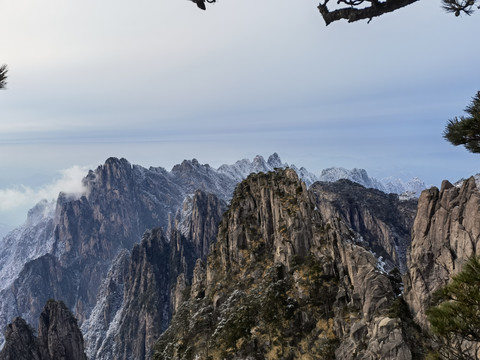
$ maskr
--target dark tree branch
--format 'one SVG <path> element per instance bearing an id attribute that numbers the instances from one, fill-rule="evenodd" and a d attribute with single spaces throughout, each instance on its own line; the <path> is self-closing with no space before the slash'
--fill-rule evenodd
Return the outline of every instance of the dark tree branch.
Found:
<path id="1" fill-rule="evenodd" d="M 373 17 L 377 17 L 387 13 L 392 12 L 418 1 L 419 0 L 386 0 L 382 2 L 375 0 L 340 0 L 336 3 L 344 3 L 351 6 L 347 8 L 342 8 L 331 11 L 326 7 L 329 0 L 325 0 L 317 6 L 327 26 L 328 24 L 338 20 L 345 19 L 351 22 L 367 19 L 371 20 Z M 353 7 L 364 3 L 364 2 L 368 2 L 372 5 L 362 8 L 357 8 Z"/>

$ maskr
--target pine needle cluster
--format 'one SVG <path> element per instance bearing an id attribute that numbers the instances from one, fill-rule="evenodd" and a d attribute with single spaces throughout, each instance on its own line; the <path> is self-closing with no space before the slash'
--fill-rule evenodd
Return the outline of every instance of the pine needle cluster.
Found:
<path id="1" fill-rule="evenodd" d="M 467 262 L 460 273 L 453 277 L 451 282 L 436 293 L 433 300 L 434 306 L 430 308 L 427 312 L 428 319 L 431 325 L 431 329 L 438 346 L 438 354 L 441 359 L 460 359 L 464 360 L 471 359 L 478 359 L 478 354 L 480 347 L 480 258 L 474 257 Z"/>
<path id="2" fill-rule="evenodd" d="M 480 91 L 478 91 L 476 95 L 472 98 L 472 102 L 468 105 L 464 111 L 469 115 L 467 116 L 462 116 L 449 120 L 444 131 L 443 136 L 449 142 L 456 146 L 460 145 L 464 145 L 467 150 L 473 153 L 480 153 Z"/>

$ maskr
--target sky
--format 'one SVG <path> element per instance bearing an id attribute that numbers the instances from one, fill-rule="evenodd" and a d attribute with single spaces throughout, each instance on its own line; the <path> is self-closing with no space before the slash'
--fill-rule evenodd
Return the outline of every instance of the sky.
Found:
<path id="1" fill-rule="evenodd" d="M 480 86 L 480 47 L 476 45 L 476 36 L 480 31 L 480 12 L 457 18 L 441 10 L 440 1 L 424 0 L 373 20 L 354 23 L 338 22 L 325 26 L 313 0 L 219 0 L 202 11 L 188 0 L 84 0 L 80 1 L 48 0 L 37 2 L 22 0 L 0 0 L 0 63 L 9 65 L 8 89 L 0 91 L 0 224 L 13 225 L 23 221 L 28 208 L 42 197 L 55 197 L 61 187 L 75 189 L 86 171 L 103 163 L 109 156 L 124 157 L 135 165 L 171 167 L 182 160 L 195 158 L 214 167 L 259 154 L 266 157 L 277 151 L 284 162 L 304 167 L 317 174 L 327 167 L 362 168 L 375 177 L 422 178 L 427 185 L 440 186 L 442 179 L 454 181 L 480 172 L 478 156 L 450 144 L 441 137 L 447 120 L 460 115 Z"/>

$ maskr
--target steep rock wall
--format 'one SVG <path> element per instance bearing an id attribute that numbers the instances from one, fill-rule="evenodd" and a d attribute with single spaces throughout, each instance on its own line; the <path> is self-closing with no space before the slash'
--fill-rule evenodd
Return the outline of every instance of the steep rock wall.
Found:
<path id="1" fill-rule="evenodd" d="M 421 194 L 418 205 L 418 211 L 414 224 L 412 234 L 412 241 L 407 263 L 408 271 L 406 278 L 406 291 L 405 298 L 415 315 L 415 319 L 424 329 L 429 328 L 425 313 L 433 293 L 447 283 L 455 273 L 459 272 L 462 266 L 471 256 L 480 255 L 480 195 L 473 177 L 464 182 L 460 187 L 456 187 L 447 181 L 443 182 L 440 191 L 435 187 L 425 191 Z"/>

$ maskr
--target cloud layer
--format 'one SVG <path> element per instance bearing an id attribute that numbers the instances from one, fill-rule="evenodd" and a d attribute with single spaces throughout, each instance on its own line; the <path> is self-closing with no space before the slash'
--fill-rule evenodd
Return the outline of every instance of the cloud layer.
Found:
<path id="1" fill-rule="evenodd" d="M 60 176 L 51 183 L 42 186 L 37 188 L 21 185 L 15 187 L 0 189 L 0 215 L 5 213 L 24 209 L 28 209 L 32 207 L 41 200 L 45 199 L 49 201 L 55 200 L 60 192 L 64 192 L 76 196 L 80 196 L 85 193 L 85 189 L 82 184 L 82 180 L 88 171 L 88 167 L 76 166 L 59 171 Z"/>

